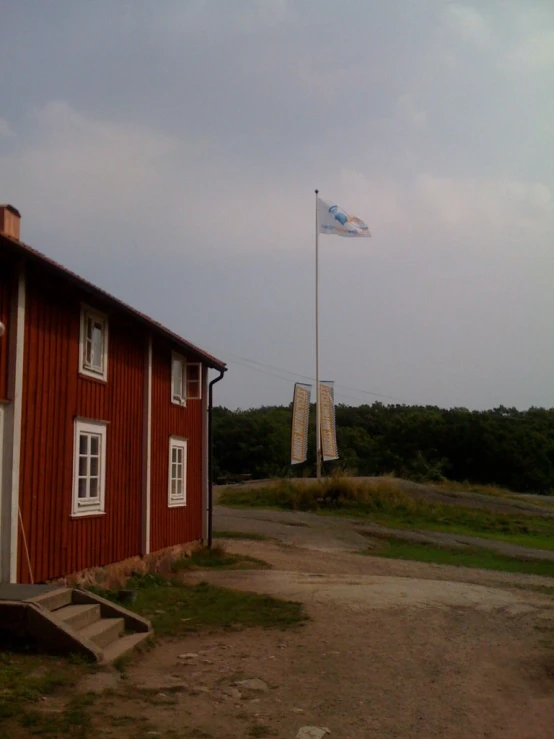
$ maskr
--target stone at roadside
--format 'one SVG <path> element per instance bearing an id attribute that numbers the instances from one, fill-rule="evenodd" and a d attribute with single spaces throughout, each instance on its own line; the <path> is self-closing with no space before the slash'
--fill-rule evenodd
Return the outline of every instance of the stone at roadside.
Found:
<path id="1" fill-rule="evenodd" d="M 296 739 L 323 739 L 327 733 L 331 733 L 329 729 L 325 727 L 309 726 L 304 726 L 299 729 Z"/>
<path id="2" fill-rule="evenodd" d="M 162 691 L 166 691 L 170 693 L 185 692 L 189 690 L 189 685 L 188 683 L 176 680 L 172 680 L 171 682 L 167 682 L 163 684 L 160 688 Z"/>
<path id="3" fill-rule="evenodd" d="M 230 687 L 223 688 L 221 692 L 226 697 L 236 700 L 240 700 L 242 697 L 242 695 L 238 689 L 232 686 L 228 686 Z"/>
<path id="4" fill-rule="evenodd" d="M 292 711 L 297 714 L 301 714 L 305 712 L 304 711 L 302 708 L 296 707 L 294 707 L 293 706 Z"/>
<path id="5" fill-rule="evenodd" d="M 152 675 L 148 681 L 144 683 L 141 681 L 140 686 L 153 690 L 159 691 L 163 693 L 179 692 L 183 692 L 189 689 L 190 686 L 188 682 L 183 680 L 182 674 L 178 675 L 165 675 Z"/>
<path id="6" fill-rule="evenodd" d="M 269 687 L 263 680 L 256 678 L 234 682 L 236 683 L 233 684 L 240 688 L 247 690 L 265 692 L 269 691 Z"/>
<path id="7" fill-rule="evenodd" d="M 183 653 L 185 654 L 180 654 L 178 657 L 179 660 L 191 660 L 198 659 L 199 655 L 196 653 Z"/>

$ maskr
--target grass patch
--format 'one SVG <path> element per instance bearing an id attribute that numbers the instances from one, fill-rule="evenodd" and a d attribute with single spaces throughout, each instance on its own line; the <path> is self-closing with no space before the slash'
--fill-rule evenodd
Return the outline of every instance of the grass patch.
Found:
<path id="1" fill-rule="evenodd" d="M 25 705 L 36 703 L 43 697 L 51 695 L 58 689 L 62 687 L 68 688 L 75 682 L 80 669 L 60 659 L 38 654 L 28 654 L 17 652 L 0 651 L 0 723 L 5 719 L 19 715 L 22 711 Z"/>
<path id="2" fill-rule="evenodd" d="M 496 526 L 494 521 L 492 525 L 486 520 L 478 520 L 478 517 L 458 523 L 440 518 L 436 521 L 420 517 L 404 519 L 395 516 L 385 515 L 370 516 L 373 522 L 392 528 L 412 530 L 417 529 L 464 535 L 481 538 L 498 540 L 533 549 L 554 550 L 554 543 L 553 534 L 548 531 L 541 532 L 540 525 L 535 528 L 527 525 L 528 521 L 524 519 L 522 527 L 518 525 L 519 520 L 517 516 L 513 516 L 513 526 L 506 525 L 502 521 Z"/>
<path id="3" fill-rule="evenodd" d="M 521 560 L 501 555 L 491 551 L 477 548 L 465 549 L 451 549 L 430 544 L 407 542 L 395 539 L 387 539 L 379 549 L 367 552 L 372 556 L 394 559 L 408 560 L 463 567 L 554 577 L 554 562 L 539 560 Z"/>
<path id="4" fill-rule="evenodd" d="M 29 730 L 30 735 L 68 736 L 85 738 L 93 735 L 90 725 L 91 719 L 87 709 L 91 706 L 91 699 L 87 696 L 75 696 L 60 713 L 50 713 L 39 710 L 27 710 L 21 715 L 19 724 Z"/>
<path id="5" fill-rule="evenodd" d="M 137 610 L 147 617 L 151 618 L 157 635 L 174 635 L 188 631 L 209 627 L 228 628 L 233 626 L 246 627 L 258 626 L 282 628 L 296 624 L 304 620 L 301 604 L 279 600 L 272 597 L 249 593 L 243 593 L 202 583 L 191 587 L 171 587 L 143 593 L 143 597 L 138 597 L 136 602 Z M 166 613 L 156 613 L 161 607 Z"/>
<path id="6" fill-rule="evenodd" d="M 212 548 L 204 547 L 194 550 L 190 557 L 183 557 L 175 561 L 172 566 L 173 571 L 213 569 L 268 569 L 270 566 L 262 560 L 245 555 L 228 553 L 220 544 L 216 544 Z"/>
<path id="7" fill-rule="evenodd" d="M 301 623 L 306 620 L 301 604 L 258 594 L 235 591 L 206 584 L 186 585 L 174 580 L 168 580 L 158 575 L 135 576 L 129 580 L 126 587 L 137 590 L 137 599 L 127 606 L 151 621 L 157 636 L 178 636 L 203 629 L 232 628 L 245 628 L 255 626 L 285 628 Z M 102 596 L 118 602 L 117 591 L 103 591 L 95 589 Z"/>
<path id="8" fill-rule="evenodd" d="M 246 532 L 219 531 L 213 533 L 213 537 L 217 539 L 230 539 L 243 540 L 264 541 L 268 541 L 272 540 L 271 537 L 262 534 Z"/>
<path id="9" fill-rule="evenodd" d="M 554 550 L 554 517 L 542 517 L 530 515 L 501 513 L 484 508 L 472 508 L 414 498 L 402 489 L 400 481 L 388 478 L 371 483 L 349 478 L 331 477 L 320 483 L 286 480 L 258 488 L 246 488 L 224 491 L 220 499 L 222 504 L 243 507 L 258 507 L 319 512 L 370 518 L 374 522 L 395 528 L 426 529 L 492 538 L 534 548 Z"/>
<path id="10" fill-rule="evenodd" d="M 425 483 L 426 486 L 437 489 L 447 494 L 459 492 L 476 493 L 483 495 L 499 497 L 503 498 L 517 496 L 518 494 L 510 490 L 493 485 L 473 484 L 469 482 L 462 482 L 446 480 L 439 482 L 435 482 Z"/>
<path id="11" fill-rule="evenodd" d="M 433 482 L 425 483 L 425 487 L 435 489 L 444 494 L 454 496 L 458 493 L 475 493 L 481 495 L 503 499 L 516 507 L 520 507 L 528 512 L 534 509 L 541 512 L 547 511 L 552 512 L 554 508 L 554 502 L 552 493 L 540 495 L 531 499 L 524 494 L 518 493 L 508 489 L 492 485 L 473 484 L 468 482 L 461 482 L 446 480 L 440 482 Z"/>
<path id="12" fill-rule="evenodd" d="M 10 651 L 3 651 L 0 644 L 0 725 L 5 733 L 0 732 L 1 737 L 12 737 L 41 735 L 46 736 L 65 736 L 86 737 L 90 721 L 87 711 L 90 700 L 90 696 L 75 696 L 60 711 L 48 711 L 53 697 L 61 692 L 66 696 L 82 676 L 92 669 L 91 665 L 75 659 L 64 659 L 31 651 L 24 643 L 20 644 L 11 639 L 9 645 Z"/>

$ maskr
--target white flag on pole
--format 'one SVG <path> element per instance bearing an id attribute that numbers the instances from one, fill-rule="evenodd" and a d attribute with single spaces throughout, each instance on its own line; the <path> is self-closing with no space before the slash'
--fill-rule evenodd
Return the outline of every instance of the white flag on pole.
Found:
<path id="1" fill-rule="evenodd" d="M 338 235 L 345 237 L 370 237 L 371 235 L 367 225 L 360 219 L 348 213 L 338 205 L 330 202 L 325 201 L 317 197 L 319 233 L 324 234 Z"/>

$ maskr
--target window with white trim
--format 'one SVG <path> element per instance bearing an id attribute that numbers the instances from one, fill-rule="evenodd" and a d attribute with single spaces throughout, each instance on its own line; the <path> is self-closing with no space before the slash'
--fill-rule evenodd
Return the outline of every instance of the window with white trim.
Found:
<path id="1" fill-rule="evenodd" d="M 80 351 L 80 361 L 79 365 L 81 374 L 105 381 L 107 380 L 108 321 L 107 316 L 84 305 L 81 310 Z"/>
<path id="2" fill-rule="evenodd" d="M 170 437 L 169 450 L 168 498 L 168 507 L 186 506 L 186 484 L 187 462 L 187 440 L 176 437 Z"/>
<path id="3" fill-rule="evenodd" d="M 72 507 L 72 516 L 82 516 L 101 513 L 105 513 L 105 479 L 106 457 L 106 423 L 93 421 L 87 421 L 76 419 L 75 424 L 74 447 L 74 469 Z"/>
<path id="4" fill-rule="evenodd" d="M 180 405 L 186 405 L 186 363 L 184 359 L 181 355 L 172 352 L 171 389 L 171 402 Z"/>
<path id="5" fill-rule="evenodd" d="M 191 400 L 196 399 L 201 399 L 202 395 L 202 365 L 199 363 L 187 363 L 186 382 L 186 398 Z"/>
<path id="6" fill-rule="evenodd" d="M 200 363 L 187 363 L 183 357 L 176 353 L 172 353 L 171 378 L 171 397 L 172 403 L 185 406 L 187 400 L 192 400 L 201 399 L 202 393 L 202 367 Z"/>

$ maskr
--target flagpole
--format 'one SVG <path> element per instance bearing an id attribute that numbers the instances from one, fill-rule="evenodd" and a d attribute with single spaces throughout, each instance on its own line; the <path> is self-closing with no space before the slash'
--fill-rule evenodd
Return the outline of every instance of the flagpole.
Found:
<path id="1" fill-rule="evenodd" d="M 315 298 L 315 346 L 316 394 L 316 471 L 317 479 L 321 480 L 321 429 L 319 379 L 319 243 L 318 200 L 318 191 L 316 188 L 315 193 L 315 206 L 316 210 L 315 217 Z"/>

